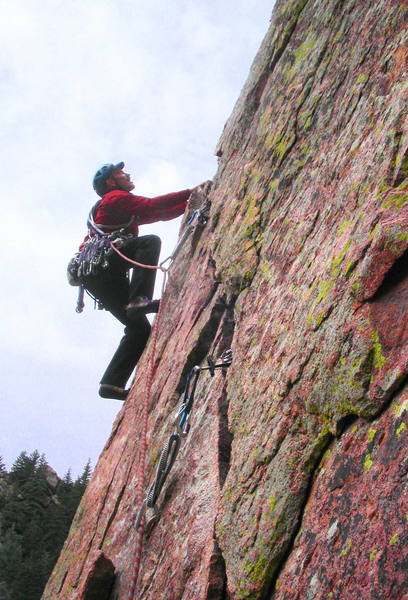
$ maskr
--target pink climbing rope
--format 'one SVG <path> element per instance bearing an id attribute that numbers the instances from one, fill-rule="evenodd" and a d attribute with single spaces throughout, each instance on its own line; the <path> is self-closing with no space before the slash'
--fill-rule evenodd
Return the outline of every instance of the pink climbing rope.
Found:
<path id="1" fill-rule="evenodd" d="M 152 343 L 149 358 L 149 364 L 146 391 L 141 409 L 141 416 L 142 428 L 140 442 L 139 457 L 136 484 L 136 501 L 142 512 L 144 500 L 145 478 L 145 466 L 147 450 L 148 412 L 150 402 L 154 368 L 154 361 L 156 352 L 157 338 L 157 334 L 160 322 L 162 302 L 160 302 L 157 316 L 153 328 Z M 134 600 L 138 581 L 143 548 L 144 526 L 144 516 L 141 511 L 141 516 L 137 526 L 135 546 L 133 560 L 134 565 L 133 574 L 130 583 L 128 595 L 128 600 Z M 133 261 L 118 251 L 121 256 L 133 264 L 143 267 L 160 269 L 164 272 L 161 297 L 162 299 L 165 289 L 168 269 L 161 266 L 157 267 L 146 265 Z"/>
<path id="2" fill-rule="evenodd" d="M 166 268 L 161 265 L 155 266 L 157 265 L 149 265 L 138 262 L 131 259 L 118 250 L 115 246 L 113 242 L 109 242 L 111 247 L 121 258 L 134 265 L 137 266 L 144 268 L 155 270 L 162 270 L 165 274 L 168 270 L 168 268 Z"/>
<path id="3" fill-rule="evenodd" d="M 144 515 L 144 509 L 145 468 L 147 449 L 148 416 L 154 368 L 154 361 L 156 352 L 157 338 L 161 315 L 162 303 L 160 300 L 157 316 L 153 326 L 151 350 L 150 351 L 147 383 L 145 396 L 141 409 L 141 416 L 142 428 L 140 441 L 139 458 L 136 483 L 136 500 L 139 507 L 139 514 L 136 525 L 136 539 L 133 559 L 134 567 L 128 592 L 127 600 L 135 600 L 135 595 L 137 587 L 142 556 L 145 520 Z M 163 297 L 170 265 L 164 268 L 163 264 L 169 261 L 171 262 L 176 255 L 179 249 L 184 243 L 193 227 L 190 226 L 180 240 L 173 254 L 164 261 L 158 266 L 140 263 L 131 259 L 118 250 L 112 241 L 110 243 L 111 248 L 123 259 L 135 266 L 150 269 L 161 270 L 164 275 L 162 285 L 161 299 Z"/>

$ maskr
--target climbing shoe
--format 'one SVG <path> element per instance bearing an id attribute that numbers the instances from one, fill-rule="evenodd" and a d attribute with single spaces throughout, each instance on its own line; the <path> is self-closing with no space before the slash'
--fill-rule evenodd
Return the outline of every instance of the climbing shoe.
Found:
<path id="1" fill-rule="evenodd" d="M 159 309 L 160 300 L 152 300 L 146 297 L 139 297 L 134 301 L 130 303 L 125 307 L 127 316 L 130 320 L 131 319 L 137 318 L 144 314 L 157 313 Z"/>
<path id="2" fill-rule="evenodd" d="M 101 384 L 99 388 L 99 395 L 103 398 L 115 399 L 124 401 L 129 393 L 129 389 L 120 388 L 122 387 L 106 384 Z"/>

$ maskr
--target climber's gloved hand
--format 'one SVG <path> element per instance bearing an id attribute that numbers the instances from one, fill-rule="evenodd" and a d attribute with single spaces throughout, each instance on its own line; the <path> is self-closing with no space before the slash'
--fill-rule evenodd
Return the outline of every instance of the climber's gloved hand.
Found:
<path id="1" fill-rule="evenodd" d="M 204 182 L 194 188 L 191 193 L 189 198 L 188 203 L 190 209 L 195 210 L 199 209 L 204 203 L 209 192 L 212 184 L 211 180 Z"/>

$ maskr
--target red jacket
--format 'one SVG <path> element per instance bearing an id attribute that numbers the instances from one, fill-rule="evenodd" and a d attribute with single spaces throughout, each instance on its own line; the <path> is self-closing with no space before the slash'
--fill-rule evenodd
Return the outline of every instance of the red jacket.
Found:
<path id="1" fill-rule="evenodd" d="M 113 226 L 117 225 L 122 226 L 130 221 L 132 217 L 135 217 L 129 230 L 136 236 L 138 235 L 138 225 L 153 223 L 161 220 L 164 221 L 175 218 L 183 214 L 186 208 L 188 199 L 191 193 L 190 188 L 186 190 L 152 198 L 137 196 L 129 192 L 118 190 L 113 190 L 104 195 L 98 207 L 94 216 L 95 225 L 100 225 Z"/>

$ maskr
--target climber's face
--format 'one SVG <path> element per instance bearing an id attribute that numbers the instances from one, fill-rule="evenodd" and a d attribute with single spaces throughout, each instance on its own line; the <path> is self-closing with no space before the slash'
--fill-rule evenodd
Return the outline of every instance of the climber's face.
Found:
<path id="1" fill-rule="evenodd" d="M 125 191 L 130 191 L 134 189 L 134 185 L 129 174 L 125 173 L 123 170 L 115 170 L 107 182 L 113 189 L 118 188 Z"/>

